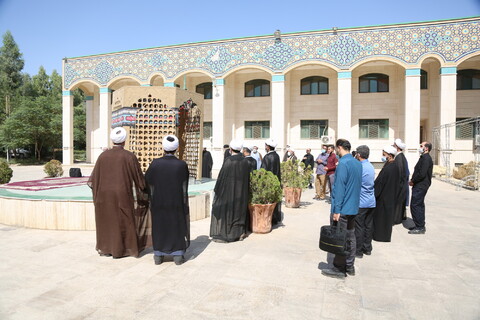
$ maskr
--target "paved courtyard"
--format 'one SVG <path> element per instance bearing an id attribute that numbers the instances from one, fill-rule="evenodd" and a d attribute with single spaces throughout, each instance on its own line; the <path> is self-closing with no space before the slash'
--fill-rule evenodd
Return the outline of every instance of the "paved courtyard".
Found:
<path id="1" fill-rule="evenodd" d="M 328 278 L 321 274 L 321 269 L 326 267 L 326 254 L 318 249 L 319 227 L 328 223 L 329 207 L 327 203 L 313 200 L 313 190 L 306 190 L 302 196 L 302 208 L 290 209 L 283 206 L 284 225 L 265 235 L 253 234 L 243 241 L 229 244 L 214 243 L 208 239 L 210 219 L 193 222 L 191 226 L 192 243 L 186 256 L 187 262 L 179 267 L 169 260 L 158 266 L 154 265 L 151 250 L 138 258 L 113 259 L 99 256 L 95 251 L 95 232 L 57 231 L 36 230 L 0 225 L 0 319 L 301 319 L 480 319 L 480 282 L 478 246 L 480 242 L 480 191 L 459 190 L 454 186 L 435 180 L 427 196 L 427 231 L 425 235 L 409 235 L 406 228 L 400 224 L 394 227 L 391 244 L 374 242 L 372 255 L 356 260 L 357 275 L 343 280 Z M 23 173 L 31 178 L 42 178 L 35 175 Z"/>

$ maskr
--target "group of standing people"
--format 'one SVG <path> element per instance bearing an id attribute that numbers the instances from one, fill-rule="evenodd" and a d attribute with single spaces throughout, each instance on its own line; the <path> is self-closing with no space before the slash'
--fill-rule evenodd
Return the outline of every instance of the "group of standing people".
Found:
<path id="1" fill-rule="evenodd" d="M 249 192 L 250 178 L 250 173 L 260 168 L 270 171 L 280 180 L 280 160 L 279 156 L 275 151 L 276 143 L 270 139 L 266 141 L 265 146 L 266 155 L 261 157 L 256 146 L 243 145 L 243 141 L 233 139 L 229 145 L 228 154 L 225 152 L 224 162 L 218 176 L 214 189 L 214 197 L 212 205 L 212 209 L 210 231 L 210 236 L 213 241 L 226 243 L 245 239 L 250 231 L 250 223 L 248 205 L 250 196 Z M 281 222 L 281 204 L 277 204 L 273 213 L 272 224 L 277 224 Z M 262 159 L 259 167 L 258 157 Z M 257 159 L 253 154 L 259 154 Z"/>
<path id="2" fill-rule="evenodd" d="M 144 176 L 136 156 L 131 152 L 124 149 L 127 131 L 120 127 L 112 130 L 110 137 L 113 143 L 113 148 L 105 151 L 99 156 L 88 182 L 92 190 L 95 209 L 96 235 L 97 240 L 96 249 L 101 256 L 120 258 L 127 256 L 133 256 L 138 257 L 140 252 L 152 241 L 155 264 L 161 264 L 166 256 L 173 256 L 173 260 L 178 266 L 184 262 L 184 254 L 190 243 L 190 226 L 188 192 L 189 171 L 186 163 L 176 157 L 175 153 L 179 146 L 178 138 L 173 135 L 166 136 L 161 143 L 165 153 L 163 157 L 153 160 Z M 146 214 L 150 206 L 151 215 Z"/>
<path id="3" fill-rule="evenodd" d="M 174 135 L 167 135 L 162 142 L 164 156 L 153 160 L 144 176 L 134 154 L 124 149 L 127 132 L 121 127 L 112 130 L 111 137 L 114 146 L 100 155 L 88 182 L 92 189 L 95 214 L 97 243 L 96 250 L 102 256 L 117 258 L 128 256 L 138 257 L 141 251 L 148 246 L 153 245 L 155 265 L 163 263 L 166 256 L 172 256 L 175 263 L 180 266 L 185 260 L 184 255 L 190 244 L 190 227 L 188 193 L 189 170 L 186 163 L 175 156 L 180 143 Z M 355 257 L 359 258 L 372 253 L 372 240 L 387 242 L 391 241 L 392 226 L 401 223 L 406 217 L 410 185 L 412 189 L 410 208 L 415 227 L 411 228 L 410 234 L 425 234 L 425 197 L 431 183 L 433 163 L 429 154 L 432 148 L 431 142 L 423 142 L 419 147 L 420 158 L 409 181 L 408 162 L 403 154 L 406 145 L 399 139 L 382 149 L 382 159 L 385 163 L 376 180 L 374 169 L 368 159 L 370 151 L 367 145 L 359 146 L 352 156 L 350 141 L 340 138 L 335 145 L 326 145 L 316 160 L 317 170 L 315 182 L 318 199 L 325 198 L 327 180 L 331 195 L 331 223 L 338 223 L 347 230 L 347 256 L 335 256 L 333 268 L 322 270 L 325 275 L 339 277 L 355 274 L 354 263 Z M 250 227 L 248 207 L 249 196 L 250 173 L 261 168 L 271 172 L 281 181 L 280 158 L 275 149 L 277 144 L 270 138 L 265 143 L 266 154 L 262 157 L 256 146 L 243 145 L 242 141 L 232 140 L 215 184 L 211 218 L 210 235 L 214 242 L 231 242 L 241 240 L 248 236 Z M 281 204 L 277 203 L 273 214 L 272 225 L 282 222 Z M 308 166 L 314 166 L 312 151 L 308 149 L 302 161 Z M 149 208 L 152 215 L 147 214 Z"/>
<path id="4" fill-rule="evenodd" d="M 425 196 L 431 183 L 433 163 L 429 154 L 432 148 L 431 142 L 422 142 L 419 149 L 420 156 L 410 180 L 409 175 L 408 163 L 403 153 L 406 146 L 400 139 L 396 139 L 394 143 L 383 148 L 382 153 L 382 159 L 384 165 L 376 179 L 373 166 L 368 160 L 370 152 L 369 147 L 365 145 L 358 146 L 353 157 L 350 142 L 344 139 L 338 139 L 335 146 L 339 159 L 336 169 L 334 183 L 331 192 L 331 224 L 338 224 L 346 230 L 346 255 L 335 255 L 332 268 L 322 270 L 323 275 L 335 277 L 355 276 L 354 258 L 361 258 L 365 255 L 370 255 L 372 251 L 372 240 L 386 242 L 391 242 L 392 227 L 406 219 L 406 207 L 409 203 L 409 186 L 413 187 L 410 208 L 415 227 L 410 228 L 409 234 L 425 234 Z"/>

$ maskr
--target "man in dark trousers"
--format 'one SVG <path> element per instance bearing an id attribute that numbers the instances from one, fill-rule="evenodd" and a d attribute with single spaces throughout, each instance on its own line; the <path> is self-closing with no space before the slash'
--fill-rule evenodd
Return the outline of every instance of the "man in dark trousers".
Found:
<path id="1" fill-rule="evenodd" d="M 412 234 L 423 234 L 426 232 L 425 223 L 425 204 L 424 202 L 426 194 L 431 184 L 433 165 L 432 157 L 429 154 L 432 148 L 432 143 L 424 141 L 420 146 L 419 151 L 421 155 L 414 169 L 409 185 L 412 186 L 412 194 L 410 204 L 411 215 L 416 226 L 407 233 Z"/>
<path id="2" fill-rule="evenodd" d="M 271 139 L 268 139 L 265 143 L 265 147 L 266 153 L 263 158 L 261 167 L 277 176 L 281 184 L 280 158 L 279 155 L 276 153 L 275 148 L 277 145 L 277 143 Z M 272 225 L 278 224 L 282 221 L 281 210 L 281 202 L 278 202 L 274 210 L 272 218 Z"/>
<path id="3" fill-rule="evenodd" d="M 202 177 L 209 178 L 213 177 L 212 176 L 212 174 L 213 160 L 211 154 L 209 151 L 207 151 L 206 147 L 203 148 L 202 167 Z"/>
<path id="4" fill-rule="evenodd" d="M 230 143 L 231 156 L 226 158 L 220 171 L 214 189 L 214 197 L 212 205 L 212 209 L 210 231 L 210 236 L 214 242 L 232 242 L 242 240 L 247 236 L 248 226 L 248 214 L 250 166 L 248 162 L 241 153 L 242 149 L 242 142 L 234 139 Z"/>
<path id="5" fill-rule="evenodd" d="M 303 158 L 302 161 L 303 162 L 305 166 L 305 170 L 307 170 L 309 167 L 312 171 L 313 170 L 315 161 L 313 155 L 311 154 L 311 150 L 309 147 L 307 150 L 306 148 L 306 153 Z M 312 176 L 311 176 L 309 181 L 309 185 L 308 188 L 311 189 L 313 188 L 312 183 Z"/>
<path id="6" fill-rule="evenodd" d="M 190 224 L 188 194 L 188 189 L 189 171 L 186 162 L 179 159 L 174 155 L 179 145 L 178 137 L 172 135 L 168 135 L 163 139 L 162 144 L 165 155 L 161 158 L 154 159 L 146 172 L 145 177 L 147 182 L 150 187 L 151 196 L 152 235 L 154 254 L 154 261 L 157 265 L 162 263 L 165 256 L 173 256 L 174 263 L 178 265 L 184 263 L 184 254 L 190 243 Z"/>
<path id="7" fill-rule="evenodd" d="M 340 157 L 339 163 L 336 169 L 334 185 L 331 191 L 332 198 L 331 205 L 331 220 L 333 225 L 338 224 L 343 228 L 347 230 L 346 247 L 347 255 L 335 255 L 332 268 L 322 270 L 322 274 L 332 277 L 344 278 L 347 274 L 351 276 L 355 275 L 355 270 L 354 265 L 356 249 L 355 226 L 355 218 L 358 213 L 362 180 L 362 164 L 353 157 L 350 152 L 351 146 L 350 141 L 343 139 L 338 139 L 336 142 L 337 153 Z"/>

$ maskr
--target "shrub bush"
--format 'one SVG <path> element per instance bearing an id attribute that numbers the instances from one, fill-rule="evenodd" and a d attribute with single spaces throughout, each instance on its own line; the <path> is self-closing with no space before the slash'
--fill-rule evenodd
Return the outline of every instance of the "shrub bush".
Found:
<path id="1" fill-rule="evenodd" d="M 281 162 L 281 173 L 282 187 L 303 188 L 301 189 L 307 188 L 312 174 L 312 168 L 305 169 L 304 163 L 298 160 L 291 161 Z"/>
<path id="2" fill-rule="evenodd" d="M 0 159 L 0 184 L 4 184 L 9 182 L 11 179 L 13 175 L 13 171 L 10 167 L 9 165 L 4 159 Z"/>
<path id="3" fill-rule="evenodd" d="M 60 161 L 56 160 L 52 160 L 47 163 L 46 163 L 44 167 L 44 171 L 47 175 L 49 177 L 60 177 L 63 175 L 63 171 L 62 164 Z"/>
<path id="4" fill-rule="evenodd" d="M 273 173 L 262 168 L 263 169 L 255 170 L 250 174 L 250 182 L 251 204 L 268 204 L 275 203 L 281 201 L 282 197 L 282 191 L 279 180 Z"/>

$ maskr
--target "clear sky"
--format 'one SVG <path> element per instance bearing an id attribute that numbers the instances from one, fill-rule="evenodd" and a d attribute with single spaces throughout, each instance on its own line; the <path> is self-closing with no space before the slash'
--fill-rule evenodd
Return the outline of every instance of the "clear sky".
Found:
<path id="1" fill-rule="evenodd" d="M 54 68 L 61 74 L 61 61 L 63 57 L 72 57 L 211 40 L 271 34 L 278 28 L 283 33 L 329 29 L 335 26 L 339 28 L 449 19 L 476 16 L 480 16 L 480 0 L 329 0 L 300 1 L 290 0 L 245 0 L 241 1 L 219 0 L 196 1 L 184 0 L 83 0 L 79 1 L 61 0 L 0 0 L 0 31 L 1 35 L 10 30 L 23 55 L 25 62 L 24 72 L 35 75 L 42 64 L 49 74 Z"/>

